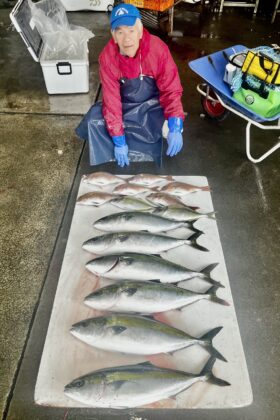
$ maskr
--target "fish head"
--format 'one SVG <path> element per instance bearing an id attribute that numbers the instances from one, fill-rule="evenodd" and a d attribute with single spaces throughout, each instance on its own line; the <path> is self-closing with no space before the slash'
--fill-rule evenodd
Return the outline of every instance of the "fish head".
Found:
<path id="1" fill-rule="evenodd" d="M 104 334 L 107 323 L 107 320 L 103 317 L 97 317 L 95 318 L 91 318 L 80 321 L 73 325 L 70 329 L 70 333 L 74 336 L 82 340 L 83 341 L 87 341 L 87 338 L 95 338 L 102 337 Z"/>
<path id="2" fill-rule="evenodd" d="M 96 236 L 88 240 L 83 243 L 82 248 L 87 251 L 93 253 L 101 253 L 108 248 L 111 242 L 112 238 L 110 234 L 105 235 L 97 236 Z"/>
<path id="3" fill-rule="evenodd" d="M 68 397 L 74 400 L 81 402 L 85 404 L 92 404 L 96 403 L 102 399 L 105 390 L 106 384 L 106 376 L 98 372 L 94 372 L 83 376 L 74 380 L 65 386 L 64 390 L 64 394 Z"/>
<path id="4" fill-rule="evenodd" d="M 91 272 L 96 275 L 106 275 L 106 273 L 110 271 L 117 265 L 119 261 L 119 257 L 115 255 L 110 255 L 108 256 L 102 256 L 97 258 L 90 261 L 86 264 L 86 268 Z"/>
<path id="5" fill-rule="evenodd" d="M 84 302 L 87 306 L 91 307 L 97 310 L 109 310 L 114 304 L 117 298 L 118 298 L 119 286 L 118 284 L 112 284 L 112 285 L 104 287 L 96 291 L 85 297 Z"/>

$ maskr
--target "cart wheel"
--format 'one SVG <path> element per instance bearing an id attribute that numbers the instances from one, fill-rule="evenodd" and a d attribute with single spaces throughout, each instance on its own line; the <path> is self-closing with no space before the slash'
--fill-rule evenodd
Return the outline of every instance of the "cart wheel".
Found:
<path id="1" fill-rule="evenodd" d="M 202 96 L 201 101 L 202 106 L 206 114 L 209 118 L 214 119 L 218 121 L 222 121 L 228 116 L 230 112 L 225 108 L 222 106 L 220 102 L 213 101 L 206 97 Z M 211 88 L 209 94 L 212 98 L 217 98 L 215 93 Z"/>
<path id="2" fill-rule="evenodd" d="M 113 5 L 111 4 L 110 3 L 107 7 L 107 11 L 110 12 L 112 12 L 113 8 Z"/>

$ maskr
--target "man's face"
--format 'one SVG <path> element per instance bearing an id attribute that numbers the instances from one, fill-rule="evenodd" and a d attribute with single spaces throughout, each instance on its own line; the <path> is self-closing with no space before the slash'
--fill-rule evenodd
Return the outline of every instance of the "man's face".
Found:
<path id="1" fill-rule="evenodd" d="M 116 28 L 113 32 L 113 37 L 115 41 L 118 45 L 121 53 L 130 57 L 134 57 L 136 54 L 139 47 L 140 41 L 142 34 L 136 23 L 134 26 L 121 26 Z"/>

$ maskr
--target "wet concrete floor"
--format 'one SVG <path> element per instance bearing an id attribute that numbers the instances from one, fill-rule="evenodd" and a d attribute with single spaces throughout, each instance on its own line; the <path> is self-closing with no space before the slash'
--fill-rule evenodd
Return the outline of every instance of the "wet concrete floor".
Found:
<path id="1" fill-rule="evenodd" d="M 90 41 L 91 91 L 89 95 L 50 96 L 46 93 L 39 65 L 33 62 L 18 34 L 9 28 L 8 9 L 0 11 L 0 44 L 1 76 L 0 80 L 1 192 L 1 252 L 1 308 L 0 313 L 1 331 L 0 354 L 1 371 L 0 384 L 1 393 L 0 407 L 5 419 L 107 419 L 111 418 L 152 420 L 172 417 L 178 419 L 276 419 L 280 417 L 279 392 L 280 388 L 279 337 L 280 324 L 279 285 L 279 261 L 278 257 L 280 224 L 279 207 L 279 151 L 257 166 L 248 161 L 245 154 L 245 122 L 232 114 L 220 124 L 203 117 L 196 85 L 200 80 L 187 66 L 188 60 L 237 44 L 242 44 L 251 47 L 279 41 L 279 25 L 272 26 L 261 16 L 253 23 L 250 12 L 228 9 L 220 20 L 214 15 L 198 20 L 191 31 L 191 24 L 188 20 L 189 13 L 183 6 L 178 9 L 175 22 L 176 37 L 170 38 L 167 42 L 178 65 L 184 90 L 184 108 L 189 114 L 185 122 L 184 151 L 173 159 L 164 158 L 163 166 L 159 169 L 151 163 L 143 164 L 135 163 L 123 170 L 112 164 L 100 165 L 93 170 L 106 170 L 116 173 L 154 172 L 178 175 L 206 175 L 209 181 L 233 296 L 253 390 L 254 400 L 251 406 L 229 410 L 161 411 L 133 410 L 121 412 L 89 409 L 72 409 L 68 410 L 36 406 L 33 401 L 35 383 L 68 234 L 79 182 L 82 174 L 90 171 L 87 148 L 74 136 L 73 129 L 88 106 L 96 97 L 98 85 L 97 62 L 98 53 L 109 38 L 107 13 L 71 13 L 69 18 L 74 23 L 89 27 L 96 33 L 96 38 Z M 278 139 L 274 134 L 254 129 L 253 153 L 258 156 Z"/>

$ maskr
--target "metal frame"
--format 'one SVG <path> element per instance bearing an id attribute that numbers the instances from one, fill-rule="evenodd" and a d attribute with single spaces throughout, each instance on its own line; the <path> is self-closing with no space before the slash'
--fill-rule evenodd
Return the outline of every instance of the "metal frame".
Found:
<path id="1" fill-rule="evenodd" d="M 223 7 L 254 7 L 253 15 L 256 15 L 259 3 L 259 0 L 256 0 L 253 2 L 244 1 L 240 2 L 230 1 L 220 0 L 220 3 L 219 14 L 222 14 L 223 10 Z M 278 0 L 277 0 L 278 2 L 280 1 Z"/>
<path id="2" fill-rule="evenodd" d="M 275 8 L 272 16 L 271 23 L 274 23 L 276 16 L 277 13 L 280 13 L 280 10 L 278 10 L 279 8 L 280 0 L 276 0 Z"/>
<path id="3" fill-rule="evenodd" d="M 197 90 L 202 96 L 209 97 L 213 101 L 220 102 L 225 108 L 244 119 L 248 121 L 246 127 L 246 151 L 247 157 L 250 161 L 254 163 L 258 163 L 262 161 L 270 155 L 280 147 L 280 141 L 258 158 L 254 158 L 251 154 L 251 134 L 250 132 L 252 124 L 261 129 L 266 130 L 280 130 L 280 117 L 277 121 L 277 125 L 264 125 L 253 120 L 235 109 L 231 107 L 223 101 L 216 91 L 215 92 L 219 101 L 211 97 L 208 93 L 209 91 L 207 83 L 201 83 L 197 85 Z"/>

